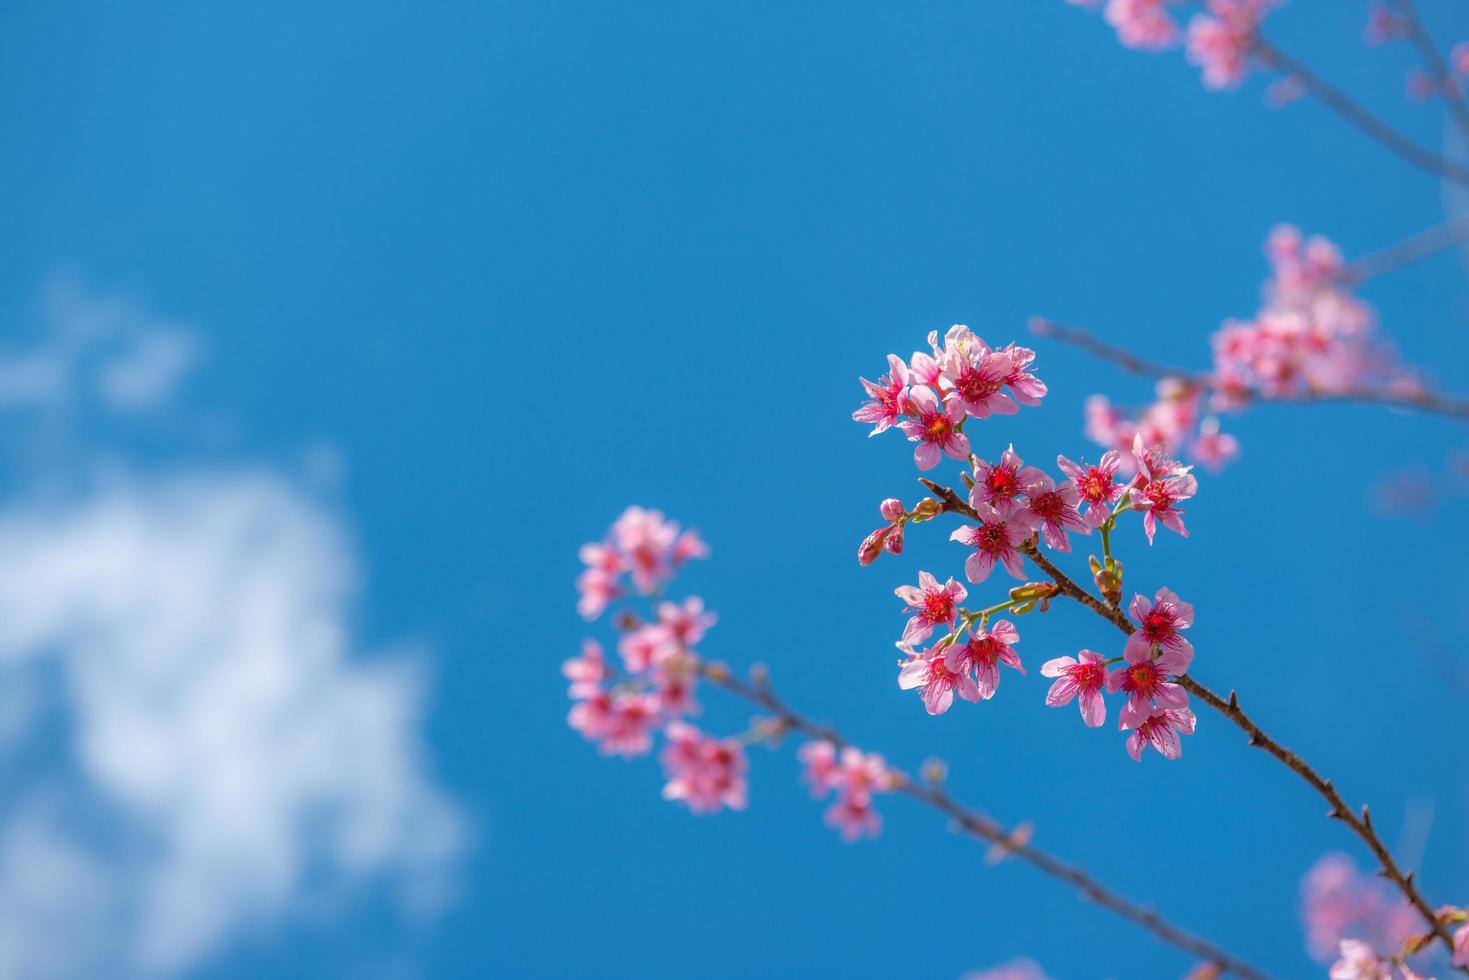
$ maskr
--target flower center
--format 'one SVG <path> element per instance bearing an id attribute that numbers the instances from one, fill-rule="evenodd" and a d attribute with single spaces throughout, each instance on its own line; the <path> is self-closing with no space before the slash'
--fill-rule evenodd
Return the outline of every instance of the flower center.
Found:
<path id="1" fill-rule="evenodd" d="M 1065 508 L 1064 500 L 1059 492 L 1052 491 L 1032 498 L 1031 503 L 1031 509 L 1038 515 L 1047 520 L 1054 520 L 1059 517 Z"/>
<path id="2" fill-rule="evenodd" d="M 1015 467 L 1000 466 L 991 470 L 985 482 L 986 489 L 995 497 L 1011 498 L 1019 492 Z"/>

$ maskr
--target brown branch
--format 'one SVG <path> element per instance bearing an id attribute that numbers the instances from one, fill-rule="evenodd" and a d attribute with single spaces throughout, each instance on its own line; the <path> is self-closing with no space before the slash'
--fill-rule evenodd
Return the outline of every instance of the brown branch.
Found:
<path id="1" fill-rule="evenodd" d="M 1387 388 L 1356 387 L 1329 391 L 1310 391 L 1285 396 L 1266 393 L 1260 389 L 1231 387 L 1227 393 L 1233 398 L 1249 401 L 1293 404 L 1360 403 L 1378 404 L 1451 417 L 1469 419 L 1469 400 L 1427 392 L 1398 391 Z M 1177 379 L 1204 391 L 1219 391 L 1218 385 L 1211 375 L 1186 371 L 1141 358 L 1122 348 L 1105 343 L 1082 329 L 1065 326 L 1042 317 L 1032 317 L 1030 329 L 1038 335 L 1080 348 L 1131 373 L 1159 380 Z"/>
<path id="2" fill-rule="evenodd" d="M 1282 51 L 1257 32 L 1253 49 L 1264 63 L 1298 79 L 1306 89 L 1325 105 L 1361 131 L 1412 165 L 1469 188 L 1469 168 L 1420 146 L 1371 113 L 1344 93 L 1327 82 L 1302 63 Z"/>
<path id="3" fill-rule="evenodd" d="M 1354 260 L 1344 267 L 1339 278 L 1344 285 L 1352 285 L 1406 266 L 1469 240 L 1469 218 L 1462 218 L 1433 227 L 1387 247 Z"/>
<path id="4" fill-rule="evenodd" d="M 1461 87 L 1454 79 L 1437 46 L 1423 24 L 1412 0 L 1393 0 L 1409 29 L 1410 39 L 1418 51 L 1438 91 L 1448 103 L 1450 114 L 1465 137 L 1469 139 L 1469 109 L 1466 105 Z"/>
<path id="5" fill-rule="evenodd" d="M 1185 673 L 1177 679 L 1185 689 L 1231 721 L 1248 735 L 1250 745 L 1265 750 L 1301 777 L 1330 804 L 1328 817 L 1340 820 L 1363 840 L 1379 861 L 1382 875 L 1395 885 L 1430 926 L 1434 935 L 1452 952 L 1452 937 L 1417 887 L 1414 874 L 1401 869 L 1377 833 L 1365 804 L 1357 815 L 1346 803 L 1331 781 L 1323 777 L 1297 754 L 1264 732 L 1240 707 L 1235 692 L 1231 691 L 1227 700 Z M 1134 630 L 1134 625 L 1120 609 L 1113 608 L 1076 582 L 1041 553 L 1033 541 L 1024 547 L 1025 554 L 1060 587 L 1062 593 L 1076 600 L 1129 636 Z M 919 480 L 943 501 L 945 510 L 973 517 L 973 510 L 959 500 L 954 491 L 926 479 Z"/>
<path id="6" fill-rule="evenodd" d="M 1006 828 L 991 818 L 956 801 L 942 786 L 932 782 L 917 782 L 903 774 L 895 790 L 951 818 L 963 830 L 1079 891 L 1085 898 L 1146 929 L 1162 941 L 1247 980 L 1265 980 L 1267 974 L 1200 937 L 1169 923 L 1158 913 L 1107 888 L 1087 872 L 1029 844 L 1013 829 Z M 840 748 L 850 745 L 834 728 L 811 721 L 781 700 L 774 692 L 764 674 L 756 674 L 753 681 L 745 681 L 720 664 L 702 664 L 699 671 L 705 679 L 731 693 L 770 712 L 784 729 L 827 741 Z"/>

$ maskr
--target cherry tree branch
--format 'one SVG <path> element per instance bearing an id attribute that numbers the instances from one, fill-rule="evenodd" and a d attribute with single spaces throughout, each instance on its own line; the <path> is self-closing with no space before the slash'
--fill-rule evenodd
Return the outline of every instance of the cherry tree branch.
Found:
<path id="1" fill-rule="evenodd" d="M 1469 218 L 1461 218 L 1432 227 L 1394 244 L 1351 261 L 1342 271 L 1340 278 L 1344 284 L 1351 285 L 1394 271 L 1469 240 Z"/>
<path id="2" fill-rule="evenodd" d="M 1303 86 L 1321 102 L 1368 136 L 1414 166 L 1469 188 L 1469 168 L 1420 146 L 1396 130 L 1316 74 L 1304 64 L 1284 52 L 1257 32 L 1253 49 L 1264 63 L 1298 79 Z"/>
<path id="3" fill-rule="evenodd" d="M 1271 737 L 1243 711 L 1233 689 L 1225 699 L 1186 673 L 1177 682 L 1193 695 L 1227 718 L 1248 735 L 1250 745 L 1265 750 L 1301 777 L 1329 803 L 1328 817 L 1340 820 L 1365 842 L 1380 863 L 1380 873 L 1397 887 L 1429 925 L 1434 935 L 1452 952 L 1452 936 L 1419 890 L 1414 873 L 1403 871 L 1377 833 L 1365 804 L 1357 815 L 1346 803 L 1331 781 L 1322 776 L 1300 756 Z M 1108 605 L 1061 570 L 1031 542 L 1023 549 L 1028 558 L 1057 584 L 1062 593 L 1074 599 L 1128 635 L 1134 631 L 1134 625 L 1120 609 Z M 920 482 L 941 500 L 944 510 L 978 520 L 976 512 L 951 489 L 921 477 Z"/>
<path id="4" fill-rule="evenodd" d="M 1267 974 L 1198 936 L 1169 923 L 1155 911 L 1109 889 L 1085 871 L 1031 845 L 1017 830 L 1007 828 L 984 814 L 961 804 L 936 782 L 918 782 L 902 774 L 896 791 L 949 817 L 966 832 L 995 846 L 1002 854 L 1011 855 L 1080 892 L 1083 897 L 1145 929 L 1164 942 L 1207 961 L 1246 980 L 1266 980 Z M 850 744 L 835 729 L 807 718 L 775 695 L 764 672 L 754 672 L 750 682 L 737 676 L 721 663 L 704 663 L 699 672 L 709 682 L 771 713 L 783 730 L 796 731 L 811 738 L 827 740 L 840 749 Z"/>
<path id="5" fill-rule="evenodd" d="M 1460 87 L 1455 81 L 1437 46 L 1423 24 L 1412 0 L 1393 0 L 1409 29 L 1410 38 L 1420 55 L 1437 91 L 1446 99 L 1451 116 L 1465 137 L 1469 139 L 1469 110 Z"/>
<path id="6" fill-rule="evenodd" d="M 1397 390 L 1389 388 L 1350 387 L 1332 391 L 1313 391 L 1290 395 L 1267 394 L 1258 388 L 1230 389 L 1230 396 L 1257 402 L 1312 404 L 1340 402 L 1378 404 L 1469 420 L 1469 400 L 1425 391 Z M 1104 342 L 1082 329 L 1064 326 L 1048 319 L 1036 317 L 1029 322 L 1032 332 L 1082 349 L 1131 373 L 1156 379 L 1178 379 L 1205 391 L 1217 391 L 1218 385 L 1210 375 L 1188 371 L 1141 358 L 1124 349 Z"/>

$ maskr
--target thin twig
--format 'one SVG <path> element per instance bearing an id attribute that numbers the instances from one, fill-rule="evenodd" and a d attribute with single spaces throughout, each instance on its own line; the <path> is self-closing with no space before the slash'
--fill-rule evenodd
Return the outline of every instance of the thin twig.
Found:
<path id="1" fill-rule="evenodd" d="M 1248 735 L 1250 745 L 1265 750 L 1301 777 L 1331 805 L 1327 817 L 1341 820 L 1366 843 L 1380 863 L 1381 873 L 1397 887 L 1429 925 L 1436 937 L 1452 952 L 1453 941 L 1448 929 L 1438 921 L 1433 909 L 1418 889 L 1413 872 L 1403 872 L 1373 827 L 1367 806 L 1362 807 L 1359 815 L 1353 812 L 1330 780 L 1323 777 L 1297 754 L 1264 732 L 1241 708 L 1235 692 L 1231 691 L 1226 700 L 1186 673 L 1177 682 L 1193 695 L 1230 720 Z M 1062 593 L 1076 600 L 1129 636 L 1136 627 L 1121 610 L 1110 606 L 1066 575 L 1031 542 L 1024 547 L 1027 557 L 1059 586 Z M 941 499 L 945 510 L 973 518 L 976 513 L 951 489 L 922 478 L 920 482 Z"/>
<path id="2" fill-rule="evenodd" d="M 904 775 L 896 791 L 951 818 L 960 828 L 1078 890 L 1084 897 L 1147 930 L 1166 943 L 1208 961 L 1246 980 L 1265 980 L 1267 974 L 1200 937 L 1169 923 L 1154 910 L 1113 892 L 1081 868 L 1065 862 L 1023 840 L 1014 829 L 1008 829 L 987 816 L 956 801 L 943 787 L 931 782 L 918 782 Z M 834 729 L 806 718 L 779 698 L 764 677 L 749 682 L 737 676 L 722 665 L 705 664 L 700 667 L 702 676 L 712 683 L 772 713 L 783 728 L 828 741 L 840 749 L 850 744 Z"/>
<path id="3" fill-rule="evenodd" d="M 1418 50 L 1436 89 L 1448 103 L 1450 114 L 1464 136 L 1469 139 L 1469 108 L 1466 104 L 1462 90 L 1451 74 L 1437 46 L 1423 24 L 1412 0 L 1393 0 L 1409 28 L 1410 39 Z"/>
<path id="4" fill-rule="evenodd" d="M 1265 392 L 1258 388 L 1242 388 L 1231 386 L 1227 392 L 1233 400 L 1302 404 L 1341 403 L 1368 403 L 1408 409 L 1457 418 L 1469 418 L 1469 400 L 1430 392 L 1384 388 L 1356 387 L 1281 395 Z M 1122 348 L 1105 343 L 1084 330 L 1067 326 L 1036 316 L 1030 322 L 1030 328 L 1037 335 L 1079 347 L 1134 374 L 1159 380 L 1177 379 L 1204 391 L 1220 390 L 1217 382 L 1208 374 L 1191 372 L 1141 358 Z"/>
<path id="5" fill-rule="evenodd" d="M 1342 270 L 1339 279 L 1344 285 L 1352 285 L 1394 271 L 1445 250 L 1469 241 L 1469 218 L 1460 218 L 1433 227 L 1394 244 L 1351 261 Z"/>
<path id="6" fill-rule="evenodd" d="M 1256 52 L 1263 62 L 1297 78 L 1305 88 L 1324 104 L 1364 133 L 1414 166 L 1469 188 L 1469 168 L 1420 146 L 1371 113 L 1344 93 L 1327 82 L 1302 63 L 1282 51 L 1257 32 L 1254 43 Z"/>

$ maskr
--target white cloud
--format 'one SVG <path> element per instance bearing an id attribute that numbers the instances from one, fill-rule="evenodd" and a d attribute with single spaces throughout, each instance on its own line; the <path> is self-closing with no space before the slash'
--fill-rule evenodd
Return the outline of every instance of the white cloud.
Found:
<path id="1" fill-rule="evenodd" d="M 428 778 L 418 734 L 422 699 L 417 657 L 354 655 L 349 618 L 356 577 L 354 557 L 334 517 L 292 483 L 264 472 L 234 471 L 118 481 L 69 502 L 20 503 L 0 512 L 0 687 L 16 702 L 0 732 L 0 977 L 173 975 L 198 965 L 243 936 L 386 880 L 410 904 L 441 896 L 461 839 L 460 818 Z"/>
<path id="2" fill-rule="evenodd" d="M 200 357 L 200 345 L 194 333 L 183 326 L 163 320 L 123 297 L 90 295 L 75 278 L 58 275 L 44 292 L 38 340 L 29 346 L 0 351 L 0 409 L 72 410 L 87 402 L 113 412 L 136 412 L 165 404 Z"/>

